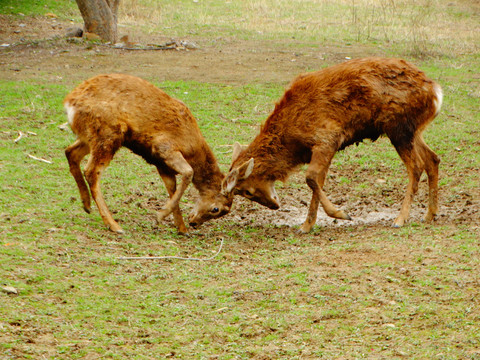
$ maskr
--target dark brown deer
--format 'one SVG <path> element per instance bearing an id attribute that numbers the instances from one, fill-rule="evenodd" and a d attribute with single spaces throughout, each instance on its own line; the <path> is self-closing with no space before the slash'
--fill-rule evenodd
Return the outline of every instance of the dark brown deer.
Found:
<path id="1" fill-rule="evenodd" d="M 190 218 L 191 225 L 198 225 L 210 219 L 222 216 L 230 211 L 233 195 L 221 193 L 221 185 L 224 177 L 211 150 L 202 135 L 194 117 L 187 107 L 180 101 L 172 98 L 164 92 L 148 82 L 137 77 L 121 74 L 97 75 L 82 83 L 65 98 L 64 103 L 71 129 L 77 136 L 77 140 L 65 150 L 71 172 L 78 186 L 85 211 L 90 213 L 91 209 L 89 192 L 80 168 L 80 162 L 87 154 L 91 153 L 85 169 L 85 176 L 104 223 L 114 232 L 123 233 L 122 229 L 113 218 L 104 200 L 100 187 L 100 177 L 118 149 L 123 146 L 142 157 L 149 163 L 155 166 L 164 182 L 170 198 L 158 215 L 158 222 L 173 212 L 174 223 L 180 234 L 187 231 L 179 207 L 179 201 L 191 181 L 199 192 L 199 197 Z M 181 176 L 180 186 L 176 187 L 176 174 Z"/>
<path id="2" fill-rule="evenodd" d="M 306 182 L 313 192 L 307 218 L 298 231 L 305 233 L 311 230 L 316 221 L 318 207 L 320 202 L 328 216 L 340 219 L 351 219 L 345 212 L 337 209 L 326 197 L 323 188 L 328 168 L 336 152 L 365 139 L 376 140 L 381 134 L 386 134 L 406 166 L 409 179 L 406 195 L 399 214 L 394 223 L 395 227 L 402 226 L 407 219 L 413 197 L 417 190 L 420 177 L 423 171 L 427 172 L 429 185 L 429 202 L 425 221 L 433 221 L 438 209 L 438 175 L 439 157 L 423 142 L 422 133 L 439 112 L 443 97 L 441 87 L 413 65 L 401 59 L 368 58 L 348 61 L 316 72 L 301 75 L 294 80 L 262 127 L 260 133 L 247 148 L 235 147 L 232 165 L 223 185 L 223 194 L 238 194 L 273 209 L 279 209 L 279 200 L 274 188 L 275 180 L 285 181 L 290 173 L 300 165 L 307 163 Z"/>

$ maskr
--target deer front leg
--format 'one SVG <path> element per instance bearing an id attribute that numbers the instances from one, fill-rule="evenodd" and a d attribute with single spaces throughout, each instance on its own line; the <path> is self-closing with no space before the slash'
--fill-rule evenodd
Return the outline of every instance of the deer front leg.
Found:
<path id="1" fill-rule="evenodd" d="M 350 216 L 343 211 L 336 208 L 326 196 L 322 188 L 324 184 L 329 165 L 335 153 L 335 149 L 315 148 L 312 151 L 312 157 L 306 173 L 306 180 L 307 184 L 311 189 L 313 193 L 307 217 L 305 221 L 299 229 L 299 232 L 304 233 L 310 232 L 316 221 L 319 203 L 321 203 L 327 215 L 338 219 L 351 220 Z"/>
<path id="2" fill-rule="evenodd" d="M 113 157 L 114 151 L 102 151 L 94 150 L 86 166 L 85 173 L 85 177 L 89 184 L 92 196 L 97 205 L 97 207 L 104 222 L 110 229 L 112 231 L 120 234 L 125 233 L 113 218 L 106 204 L 100 186 L 100 179 L 103 171 L 108 165 Z"/>
<path id="3" fill-rule="evenodd" d="M 90 152 L 89 146 L 85 143 L 80 140 L 76 140 L 74 144 L 71 145 L 66 148 L 65 152 L 69 165 L 70 171 L 74 178 L 77 184 L 80 194 L 84 209 L 87 213 L 91 213 L 91 207 L 90 194 L 80 167 L 81 160 Z"/>
<path id="4" fill-rule="evenodd" d="M 176 173 L 178 173 L 181 177 L 181 182 L 163 208 L 163 209 L 158 212 L 157 218 L 159 222 L 161 221 L 172 212 L 176 211 L 175 209 L 179 208 L 179 202 L 184 192 L 188 186 L 191 182 L 193 177 L 193 169 L 184 158 L 180 152 L 176 151 L 172 151 L 162 156 L 166 165 Z"/>
<path id="5" fill-rule="evenodd" d="M 310 232 L 314 225 L 316 221 L 318 209 L 320 198 L 320 193 L 321 189 L 320 189 L 317 181 L 313 177 L 315 176 L 312 171 L 309 175 L 307 172 L 307 184 L 311 189 L 313 193 L 312 195 L 312 199 L 310 203 L 308 212 L 307 217 L 304 223 L 300 227 L 298 231 L 301 233 L 306 233 Z"/>
<path id="6" fill-rule="evenodd" d="M 425 166 L 422 159 L 420 157 L 414 142 L 413 148 L 406 145 L 397 146 L 397 150 L 407 169 L 409 181 L 407 186 L 407 190 L 398 216 L 394 222 L 393 227 L 402 227 L 409 215 L 411 204 L 415 194 L 417 193 L 419 181 Z"/>
<path id="7" fill-rule="evenodd" d="M 418 143 L 420 148 L 419 152 L 424 162 L 425 166 L 425 170 L 428 176 L 429 194 L 428 210 L 425 216 L 424 221 L 429 222 L 433 221 L 438 211 L 438 189 L 439 167 L 440 159 L 425 143 L 420 136 Z"/>
<path id="8" fill-rule="evenodd" d="M 176 184 L 175 175 L 162 173 L 159 168 L 158 171 L 163 180 L 170 197 L 170 198 L 175 194 L 176 190 Z M 173 216 L 175 225 L 177 229 L 180 234 L 184 234 L 188 231 L 184 223 L 182 215 L 178 204 L 173 210 Z"/>

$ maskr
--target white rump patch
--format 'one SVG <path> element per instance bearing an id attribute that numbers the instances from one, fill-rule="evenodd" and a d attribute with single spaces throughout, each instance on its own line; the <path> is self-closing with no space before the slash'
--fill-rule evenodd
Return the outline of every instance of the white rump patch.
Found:
<path id="1" fill-rule="evenodd" d="M 64 106 L 66 110 L 67 114 L 68 122 L 70 126 L 71 128 L 73 123 L 75 112 L 75 108 L 68 103 L 65 103 Z"/>
<path id="2" fill-rule="evenodd" d="M 436 98 L 434 101 L 434 103 L 436 110 L 435 114 L 437 115 L 440 111 L 443 101 L 443 92 L 441 87 L 437 84 L 434 85 L 434 90 L 436 97 Z"/>

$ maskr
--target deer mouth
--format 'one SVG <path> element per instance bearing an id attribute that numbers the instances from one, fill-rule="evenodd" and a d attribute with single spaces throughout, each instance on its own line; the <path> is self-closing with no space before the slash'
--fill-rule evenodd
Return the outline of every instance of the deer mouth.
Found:
<path id="1" fill-rule="evenodd" d="M 259 199 L 254 198 L 250 199 L 272 210 L 277 210 L 281 207 L 280 206 L 279 202 L 276 201 L 272 199 L 273 200 L 265 199 Z"/>
<path id="2" fill-rule="evenodd" d="M 278 210 L 280 207 L 280 205 L 276 203 L 273 203 L 266 205 L 269 209 L 274 210 Z"/>

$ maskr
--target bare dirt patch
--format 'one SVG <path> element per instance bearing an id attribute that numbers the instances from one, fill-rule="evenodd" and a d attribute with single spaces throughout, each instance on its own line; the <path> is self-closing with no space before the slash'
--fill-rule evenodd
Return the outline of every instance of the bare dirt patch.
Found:
<path id="1" fill-rule="evenodd" d="M 375 54 L 376 49 L 346 46 L 342 48 L 331 48 L 320 45 L 309 48 L 296 48 L 293 40 L 282 49 L 264 42 L 234 40 L 220 37 L 214 41 L 200 38 L 189 39 L 199 46 L 196 50 L 175 50 L 159 51 L 125 50 L 80 41 L 73 44 L 66 41 L 64 34 L 73 24 L 61 22 L 55 19 L 41 18 L 26 18 L 18 20 L 0 15 L 0 44 L 11 44 L 0 49 L 1 76 L 5 79 L 26 79 L 37 76 L 52 77 L 61 76 L 75 83 L 95 74 L 109 72 L 126 72 L 150 79 L 162 80 L 190 80 L 206 82 L 236 83 L 267 82 L 288 82 L 295 76 L 309 68 L 318 68 L 324 64 L 351 57 Z M 161 36 L 148 38 L 140 33 L 132 36 L 140 44 L 162 44 L 172 39 Z"/>

